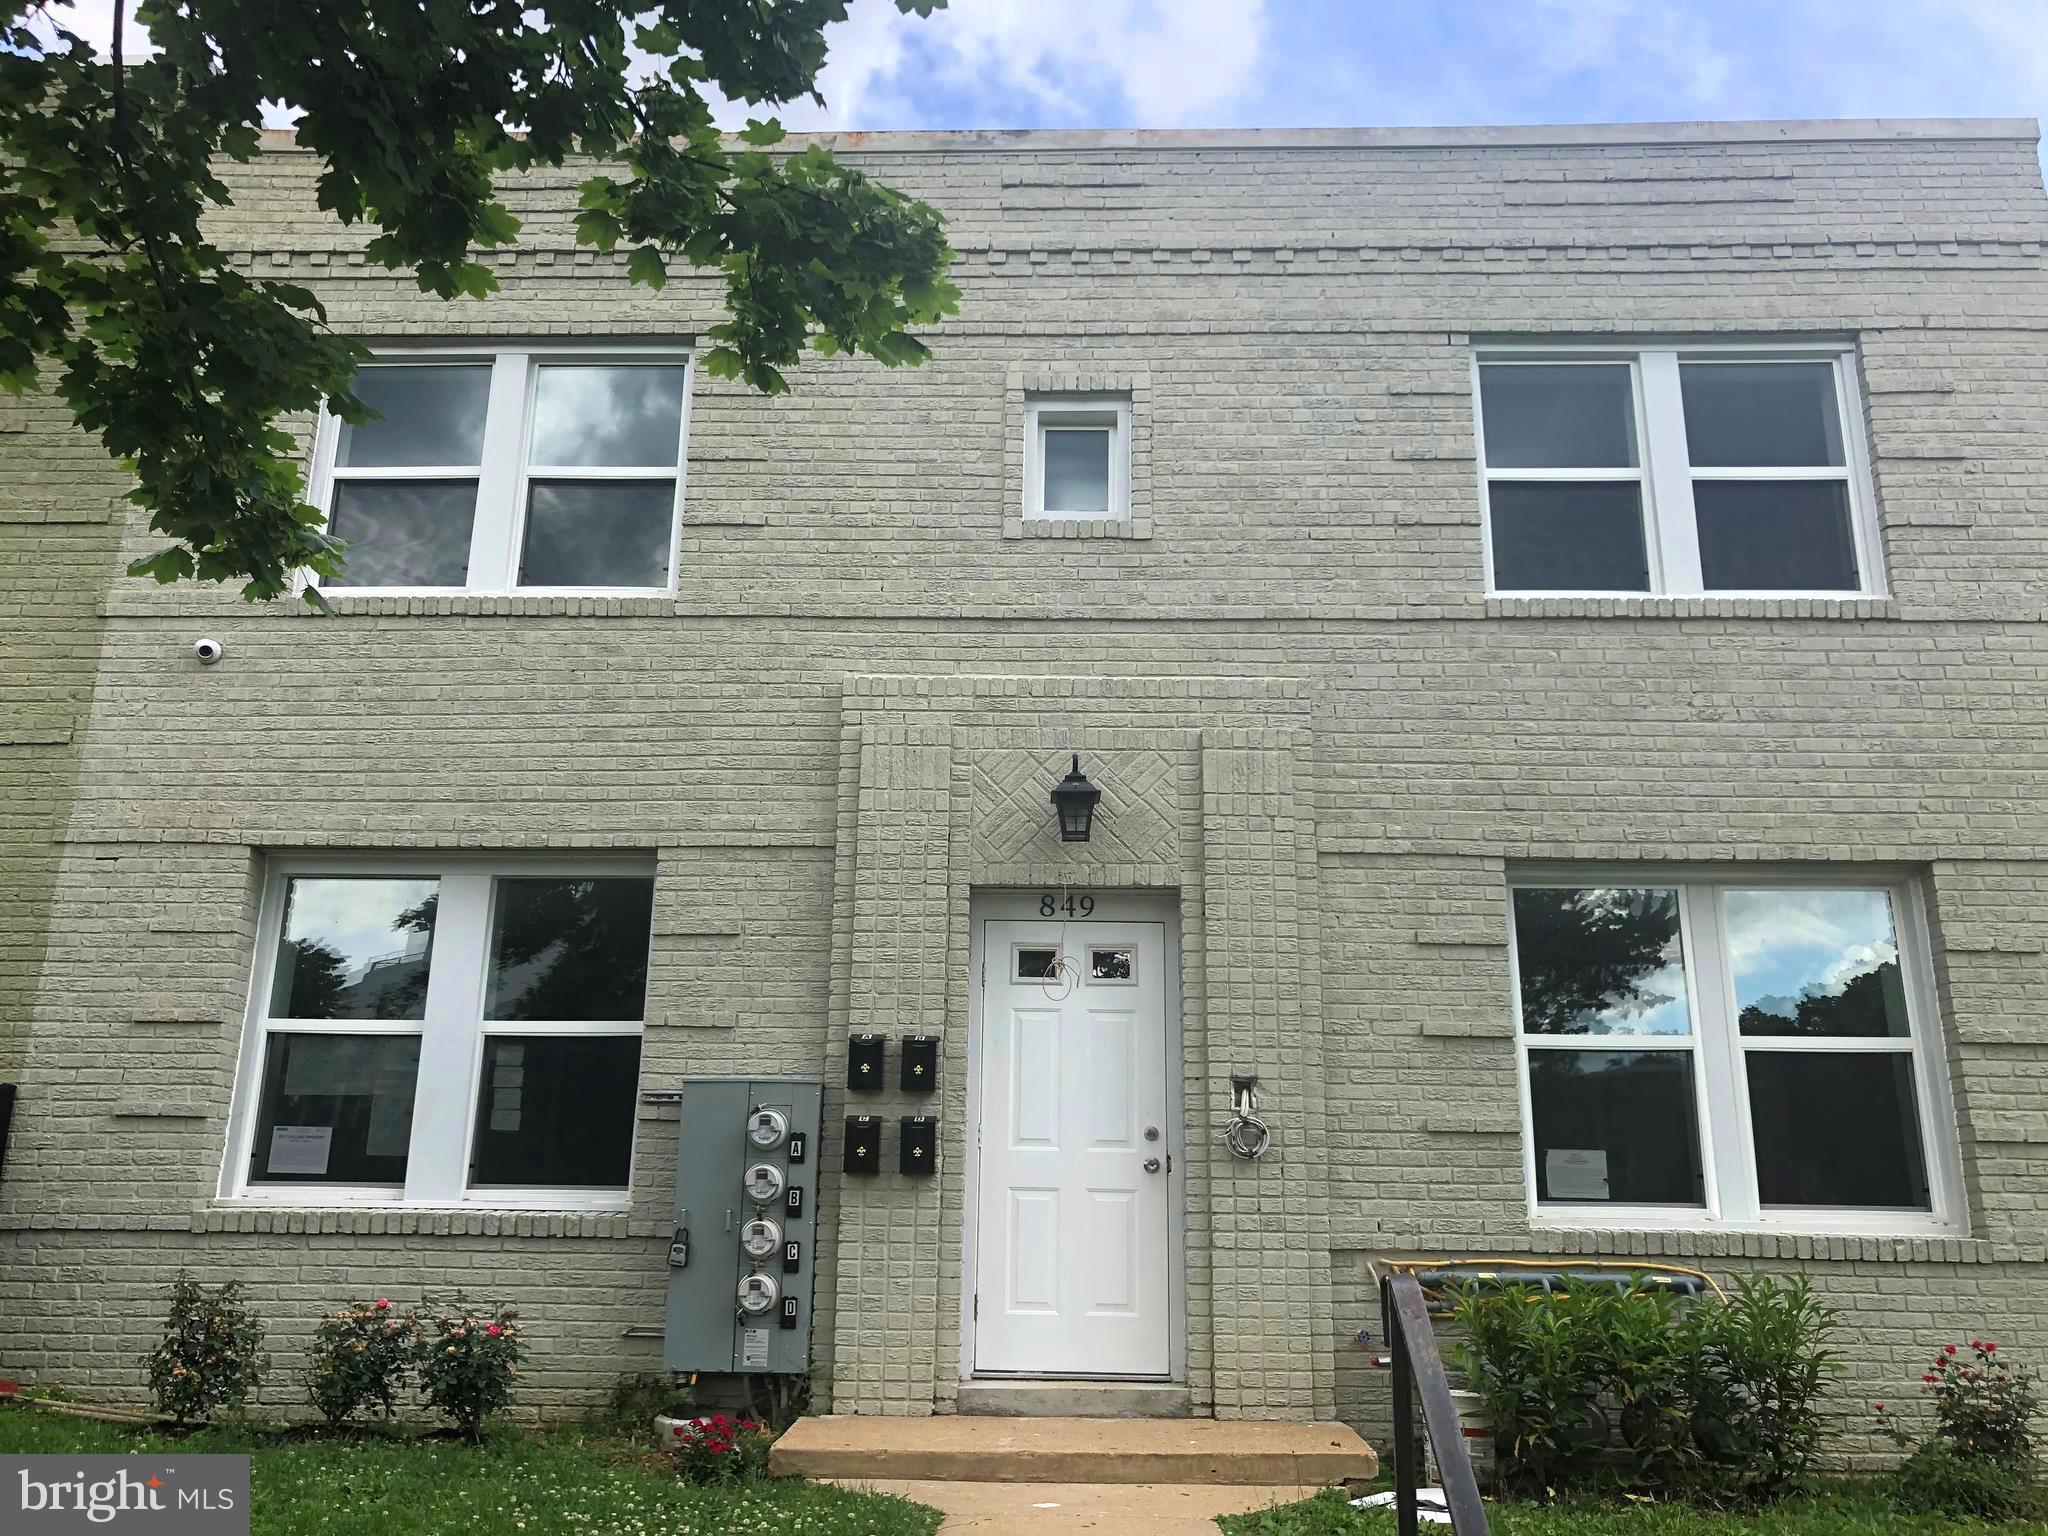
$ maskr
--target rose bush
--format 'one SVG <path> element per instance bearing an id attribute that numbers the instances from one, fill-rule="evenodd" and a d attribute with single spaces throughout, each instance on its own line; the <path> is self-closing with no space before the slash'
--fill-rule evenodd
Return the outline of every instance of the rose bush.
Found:
<path id="1" fill-rule="evenodd" d="M 422 1323 L 414 1352 L 420 1386 L 427 1403 L 452 1419 L 458 1429 L 472 1441 L 480 1440 L 485 1419 L 508 1404 L 523 1350 L 520 1325 L 512 1308 L 501 1308 L 486 1316 L 468 1310 L 441 1312 Z"/>
<path id="2" fill-rule="evenodd" d="M 242 1283 L 232 1280 L 211 1293 L 182 1272 L 174 1283 L 165 1339 L 143 1362 L 159 1410 L 181 1424 L 210 1417 L 219 1409 L 238 1410 L 256 1390 L 269 1358 L 262 1352 L 263 1328 L 240 1302 Z"/>
<path id="3" fill-rule="evenodd" d="M 672 1446 L 683 1481 L 705 1486 L 757 1481 L 765 1474 L 772 1438 L 765 1425 L 746 1415 L 732 1417 L 720 1412 L 677 1423 L 672 1432 Z"/>
<path id="4" fill-rule="evenodd" d="M 339 1426 L 364 1409 L 378 1408 L 387 1421 L 396 1415 L 396 1397 L 415 1369 L 420 1326 L 413 1314 L 399 1312 L 388 1299 L 360 1302 L 321 1317 L 305 1376 L 311 1401 L 330 1425 Z"/>

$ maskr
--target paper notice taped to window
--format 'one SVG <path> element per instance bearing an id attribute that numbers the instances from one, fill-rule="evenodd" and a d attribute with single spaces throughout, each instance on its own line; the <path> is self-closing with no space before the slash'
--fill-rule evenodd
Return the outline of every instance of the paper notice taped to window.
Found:
<path id="1" fill-rule="evenodd" d="M 1554 1201 L 1605 1201 L 1610 1198 L 1607 1153 L 1601 1149 L 1548 1149 L 1545 1155 L 1547 1198 Z"/>
<path id="2" fill-rule="evenodd" d="M 266 1172 L 275 1175 L 323 1176 L 328 1172 L 333 1127 L 279 1126 L 272 1129 Z"/>

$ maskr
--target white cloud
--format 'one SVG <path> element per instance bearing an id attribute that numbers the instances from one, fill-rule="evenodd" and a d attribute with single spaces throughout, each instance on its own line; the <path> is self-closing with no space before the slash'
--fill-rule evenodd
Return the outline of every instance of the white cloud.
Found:
<path id="1" fill-rule="evenodd" d="M 794 107 L 782 115 L 788 127 L 841 128 L 939 126 L 929 104 L 936 95 L 983 104 L 983 114 L 950 126 L 999 125 L 986 111 L 1024 105 L 1043 122 L 1082 125 L 1125 119 L 1147 126 L 1177 126 L 1215 120 L 1255 87 L 1264 61 L 1268 29 L 1265 0 L 961 0 L 926 19 L 902 15 L 891 0 L 854 0 L 847 21 L 828 30 L 829 60 L 819 82 L 828 107 Z"/>

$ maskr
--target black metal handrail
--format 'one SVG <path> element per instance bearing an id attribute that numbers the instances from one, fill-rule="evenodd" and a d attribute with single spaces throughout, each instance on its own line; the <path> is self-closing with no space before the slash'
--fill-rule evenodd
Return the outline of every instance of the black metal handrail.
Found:
<path id="1" fill-rule="evenodd" d="M 1413 1274 L 1391 1273 L 1381 1277 L 1382 1323 L 1392 1357 L 1394 1459 L 1397 1530 L 1400 1536 L 1417 1536 L 1419 1524 L 1418 1460 L 1414 1429 L 1414 1397 L 1419 1388 L 1424 1422 L 1434 1447 L 1446 1505 L 1455 1536 L 1487 1536 L 1488 1524 L 1461 1431 L 1423 1289 Z"/>

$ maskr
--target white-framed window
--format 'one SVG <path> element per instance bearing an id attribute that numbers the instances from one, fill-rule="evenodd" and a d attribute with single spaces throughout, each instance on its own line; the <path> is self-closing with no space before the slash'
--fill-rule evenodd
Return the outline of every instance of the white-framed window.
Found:
<path id="1" fill-rule="evenodd" d="M 624 1207 L 630 1185 L 653 898 L 653 868 L 646 861 L 357 856 L 276 860 L 268 875 L 221 1197 L 308 1203 Z"/>
<path id="2" fill-rule="evenodd" d="M 322 411 L 316 442 L 313 496 L 328 516 L 328 531 L 349 541 L 344 573 L 331 589 L 350 592 L 657 593 L 672 590 L 684 472 L 691 355 L 685 349 L 637 346 L 484 349 L 450 347 L 380 355 L 359 370 L 353 390 L 380 418 L 356 427 Z"/>
<path id="3" fill-rule="evenodd" d="M 1964 1226 L 1956 1134 L 1918 891 L 1911 879 L 1739 871 L 1557 868 L 1515 874 L 1509 891 L 1526 1176 L 1533 1219 L 1540 1225 L 1696 1228 L 1880 1234 L 1955 1233 Z"/>
<path id="4" fill-rule="evenodd" d="M 1477 348 L 1472 357 L 1489 591 L 1512 595 L 1685 595 L 1855 597 L 1882 594 L 1884 577 L 1852 348 L 1830 345 L 1761 346 Z"/>
<path id="5" fill-rule="evenodd" d="M 1130 516 L 1131 402 L 1128 397 L 1093 395 L 1031 397 L 1026 403 L 1025 512 L 1027 519 L 1123 521 Z"/>

